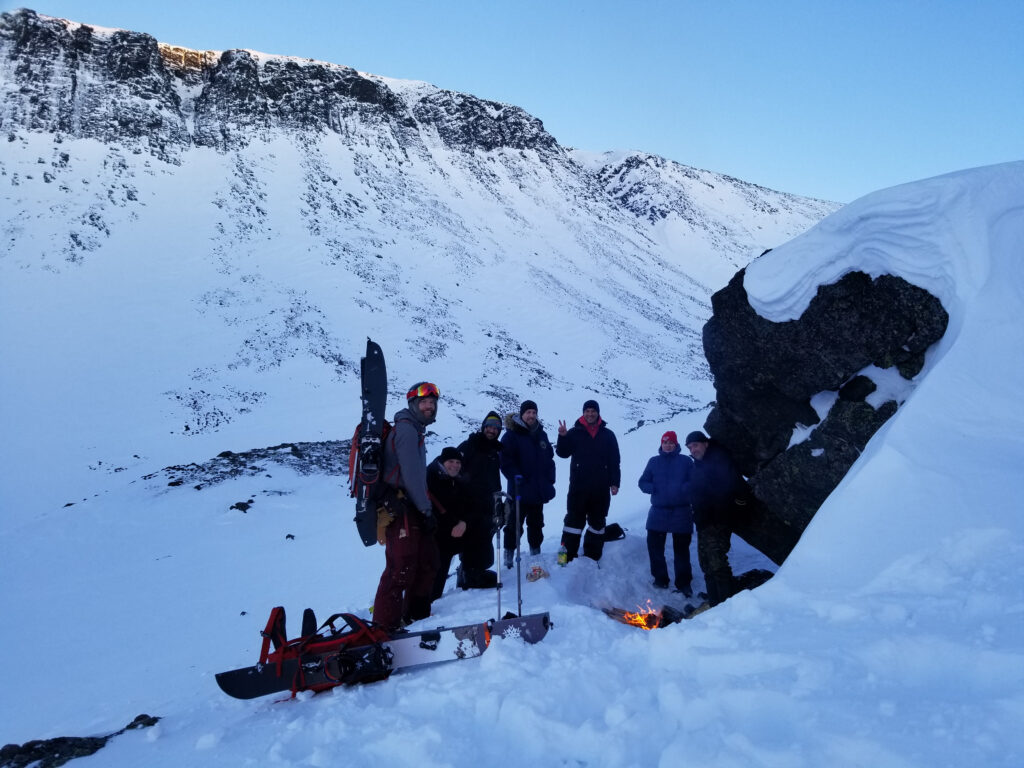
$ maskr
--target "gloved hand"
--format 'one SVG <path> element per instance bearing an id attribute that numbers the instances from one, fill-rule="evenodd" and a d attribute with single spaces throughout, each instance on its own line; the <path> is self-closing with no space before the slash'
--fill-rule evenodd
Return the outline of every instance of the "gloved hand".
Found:
<path id="1" fill-rule="evenodd" d="M 430 534 L 434 533 L 437 527 L 437 520 L 430 509 L 422 512 L 423 520 L 423 527 L 426 532 Z"/>
<path id="2" fill-rule="evenodd" d="M 378 543 L 382 545 L 386 544 L 386 529 L 395 518 L 395 517 L 386 507 L 382 506 L 377 509 L 377 526 L 376 530 Z"/>

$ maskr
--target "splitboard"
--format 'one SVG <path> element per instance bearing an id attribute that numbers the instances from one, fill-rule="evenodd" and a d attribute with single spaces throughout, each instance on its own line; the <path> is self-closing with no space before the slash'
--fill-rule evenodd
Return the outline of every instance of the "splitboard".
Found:
<path id="1" fill-rule="evenodd" d="M 349 449 L 357 455 L 350 457 L 350 473 L 351 493 L 356 499 L 356 509 L 355 520 L 360 537 L 365 546 L 371 546 L 377 542 L 377 505 L 374 498 L 379 495 L 383 482 L 381 475 L 383 459 L 383 446 L 386 404 L 388 395 L 386 365 L 382 349 L 377 343 L 367 339 L 365 356 L 360 360 L 362 413 L 355 437 Z"/>

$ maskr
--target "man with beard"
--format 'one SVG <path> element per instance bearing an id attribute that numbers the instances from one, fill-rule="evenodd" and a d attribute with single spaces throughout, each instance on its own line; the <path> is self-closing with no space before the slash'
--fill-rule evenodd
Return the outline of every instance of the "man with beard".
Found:
<path id="1" fill-rule="evenodd" d="M 434 422 L 437 412 L 439 393 L 437 386 L 428 382 L 419 382 L 407 392 L 407 407 L 395 413 L 392 429 L 383 446 L 383 479 L 387 485 L 384 504 L 392 518 L 384 530 L 386 565 L 378 586 L 373 609 L 374 621 L 391 631 L 430 615 L 431 592 L 438 563 L 438 553 L 433 533 L 437 526 L 428 494 L 424 437 L 427 425 Z"/>
<path id="2" fill-rule="evenodd" d="M 564 519 L 562 541 L 570 561 L 577 556 L 582 537 L 584 555 L 598 562 L 603 554 L 605 526 L 611 496 L 616 495 L 620 484 L 620 455 L 616 437 L 601 418 L 598 404 L 594 399 L 584 402 L 582 415 L 570 430 L 560 419 L 556 452 L 559 457 L 570 458 L 570 481 L 567 499 L 567 513 Z M 584 536 L 583 525 L 588 527 Z"/>
<path id="3" fill-rule="evenodd" d="M 498 438 L 502 429 L 500 416 L 494 411 L 490 411 L 484 419 L 480 430 L 470 435 L 458 448 L 463 457 L 463 473 L 468 479 L 473 509 L 464 547 L 460 557 L 461 563 L 458 573 L 457 585 L 464 589 L 493 587 L 497 584 L 496 573 L 488 570 L 494 562 L 494 551 L 492 540 L 494 533 L 493 522 L 494 494 L 501 490 L 500 462 L 502 445 Z"/>
<path id="4" fill-rule="evenodd" d="M 504 531 L 504 546 L 505 568 L 513 567 L 514 555 L 525 524 L 531 555 L 540 555 L 543 538 L 543 505 L 555 497 L 555 466 L 552 446 L 538 418 L 537 404 L 529 399 L 521 403 L 519 415 L 510 419 L 507 433 L 501 438 L 502 448 L 500 466 L 502 474 L 507 478 L 509 496 L 516 497 L 515 477 L 521 476 L 519 488 L 520 523 L 517 531 L 515 518 L 507 522 Z"/>

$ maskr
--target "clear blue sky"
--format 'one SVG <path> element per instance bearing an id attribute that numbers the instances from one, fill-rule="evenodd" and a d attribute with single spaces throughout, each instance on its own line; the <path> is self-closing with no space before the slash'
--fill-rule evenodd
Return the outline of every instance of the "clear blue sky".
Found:
<path id="1" fill-rule="evenodd" d="M 147 32 L 163 42 L 199 49 L 246 48 L 331 62 L 390 77 L 424 80 L 442 87 L 520 106 L 541 119 L 560 144 L 591 150 L 637 149 L 788 192 L 847 202 L 876 189 L 975 166 L 1024 159 L 1024 0 L 565 0 L 493 2 L 486 0 L 319 0 L 290 2 L 251 0 L 40 0 L 36 4 L 1 0 L 3 10 L 26 6 L 44 14 L 101 26 Z"/>

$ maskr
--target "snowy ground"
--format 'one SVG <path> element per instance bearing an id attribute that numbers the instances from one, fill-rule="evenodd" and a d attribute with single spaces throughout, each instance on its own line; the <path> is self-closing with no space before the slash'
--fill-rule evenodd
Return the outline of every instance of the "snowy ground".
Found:
<path id="1" fill-rule="evenodd" d="M 1018 488 L 1024 453 L 1024 324 L 1024 272 L 1019 253 L 1024 237 L 1024 162 L 975 170 L 876 193 L 841 210 L 812 231 L 754 263 L 746 284 L 759 311 L 783 320 L 818 286 L 855 266 L 901 274 L 935 291 L 951 314 L 950 331 L 931 355 L 916 388 L 819 512 L 792 556 L 768 584 L 684 623 L 649 632 L 613 622 L 598 607 L 662 602 L 649 586 L 641 531 L 646 500 L 633 485 L 662 428 L 689 429 L 685 423 L 644 427 L 621 440 L 630 463 L 611 517 L 630 529 L 626 540 L 609 544 L 599 568 L 582 559 L 561 570 L 552 563 L 565 486 L 551 506 L 543 562 L 551 577 L 523 585 L 524 612 L 549 611 L 556 628 L 537 646 L 497 639 L 481 658 L 295 701 L 234 701 L 218 692 L 213 673 L 256 661 L 260 630 L 272 605 L 286 605 L 294 625 L 303 607 L 366 614 L 382 564 L 382 551 L 359 546 L 339 480 L 278 471 L 203 489 L 159 487 L 120 473 L 104 491 L 76 505 L 3 523 L 0 610 L 10 619 L 0 683 L 5 705 L 0 742 L 113 732 L 142 712 L 163 717 L 153 728 L 125 733 L 88 761 L 103 766 L 364 765 L 466 766 L 508 761 L 540 765 L 641 766 L 1018 766 L 1024 763 L 1024 526 Z M 452 593 L 440 600 L 426 626 L 484 619 L 495 614 L 493 593 Z M 755 554 L 737 545 L 735 570 L 764 564 Z M 246 513 L 229 507 L 253 499 Z"/>

